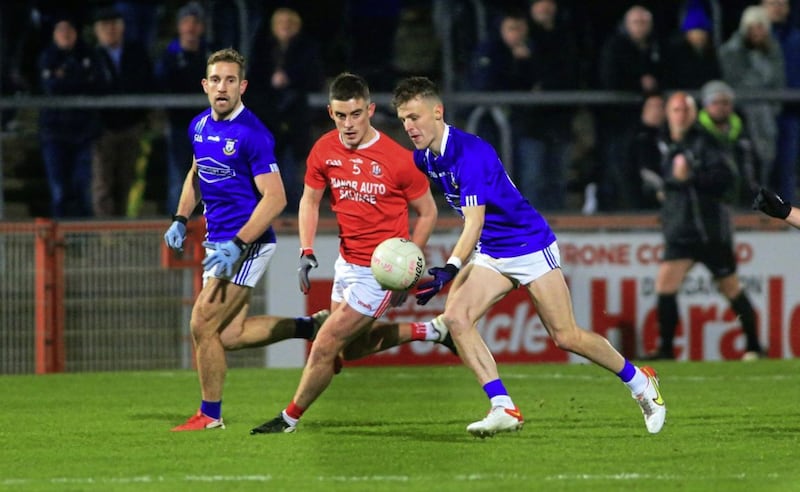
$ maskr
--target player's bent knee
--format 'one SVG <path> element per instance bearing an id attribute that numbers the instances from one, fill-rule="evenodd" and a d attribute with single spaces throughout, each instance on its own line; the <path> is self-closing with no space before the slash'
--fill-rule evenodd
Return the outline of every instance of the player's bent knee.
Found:
<path id="1" fill-rule="evenodd" d="M 573 352 L 580 351 L 581 333 L 579 329 L 572 329 L 568 330 L 557 330 L 553 332 L 552 339 L 555 345 L 562 350 Z"/>

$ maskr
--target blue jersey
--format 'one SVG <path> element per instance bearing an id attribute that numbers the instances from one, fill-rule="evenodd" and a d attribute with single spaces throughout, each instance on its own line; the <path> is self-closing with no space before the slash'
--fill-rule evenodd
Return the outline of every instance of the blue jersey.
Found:
<path id="1" fill-rule="evenodd" d="M 521 194 L 508 176 L 501 161 L 492 146 L 478 137 L 451 126 L 446 126 L 442 143 L 442 155 L 436 157 L 429 149 L 413 151 L 416 165 L 436 183 L 442 191 L 449 205 L 463 217 L 462 206 L 485 206 L 485 220 L 478 247 L 481 252 L 496 258 L 515 257 L 542 250 L 555 241 L 555 235 L 544 218 L 535 210 Z"/>
<path id="2" fill-rule="evenodd" d="M 215 121 L 212 117 L 210 108 L 195 117 L 189 127 L 189 136 L 192 140 L 207 228 L 207 240 L 215 242 L 231 240 L 249 219 L 262 196 L 256 187 L 254 177 L 261 174 L 279 171 L 274 154 L 274 137 L 269 131 L 249 109 L 242 107 L 225 120 Z M 264 234 L 254 242 L 263 243 L 275 243 L 275 235 L 271 225 Z"/>

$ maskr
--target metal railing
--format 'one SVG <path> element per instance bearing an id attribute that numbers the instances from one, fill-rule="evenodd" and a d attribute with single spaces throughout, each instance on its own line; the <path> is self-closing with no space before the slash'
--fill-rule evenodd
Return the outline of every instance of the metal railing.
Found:
<path id="1" fill-rule="evenodd" d="M 192 261 L 166 261 L 162 238 L 164 227 L 163 221 L 58 222 L 38 219 L 27 223 L 0 223 L 0 346 L 0 374 L 191 368 L 193 364 L 189 322 L 193 301 L 201 285 L 200 253 L 194 254 Z M 262 349 L 228 353 L 228 362 L 233 366 L 261 367 L 265 364 L 266 352 Z M 254 289 L 252 310 L 265 312 L 266 281 Z M 192 244 L 200 245 L 200 240 L 196 237 Z"/>

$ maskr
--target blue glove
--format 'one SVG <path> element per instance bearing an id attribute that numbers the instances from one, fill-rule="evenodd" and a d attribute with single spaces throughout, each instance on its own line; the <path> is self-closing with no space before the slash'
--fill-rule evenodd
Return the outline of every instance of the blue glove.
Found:
<path id="1" fill-rule="evenodd" d="M 237 237 L 233 239 L 222 243 L 208 242 L 202 242 L 204 247 L 215 251 L 209 255 L 203 260 L 202 265 L 206 271 L 212 270 L 215 266 L 219 265 L 217 273 L 227 277 L 231 277 L 233 273 L 233 269 L 234 265 L 240 257 L 243 251 L 247 248 L 247 244 Z"/>
<path id="2" fill-rule="evenodd" d="M 452 281 L 459 272 L 459 268 L 449 262 L 443 267 L 435 267 L 428 270 L 428 273 L 434 277 L 434 279 L 423 284 L 419 285 L 416 295 L 418 305 L 425 305 L 433 297 L 444 288 L 445 285 Z"/>
<path id="3" fill-rule="evenodd" d="M 310 248 L 302 251 L 301 254 L 298 269 L 298 276 L 300 289 L 302 293 L 307 295 L 310 290 L 309 271 L 313 268 L 318 268 L 318 261 Z"/>
<path id="4" fill-rule="evenodd" d="M 174 220 L 164 235 L 165 242 L 169 248 L 178 251 L 183 251 L 183 245 L 186 235 L 186 227 L 185 223 L 179 220 Z"/>

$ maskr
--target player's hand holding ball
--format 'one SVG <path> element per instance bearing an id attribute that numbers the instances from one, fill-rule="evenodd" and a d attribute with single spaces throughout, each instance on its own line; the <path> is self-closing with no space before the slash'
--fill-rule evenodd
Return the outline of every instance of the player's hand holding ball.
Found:
<path id="1" fill-rule="evenodd" d="M 790 203 L 782 199 L 777 193 L 762 187 L 757 194 L 754 200 L 752 207 L 755 210 L 759 210 L 772 217 L 780 219 L 786 219 L 790 213 L 792 207 Z"/>

